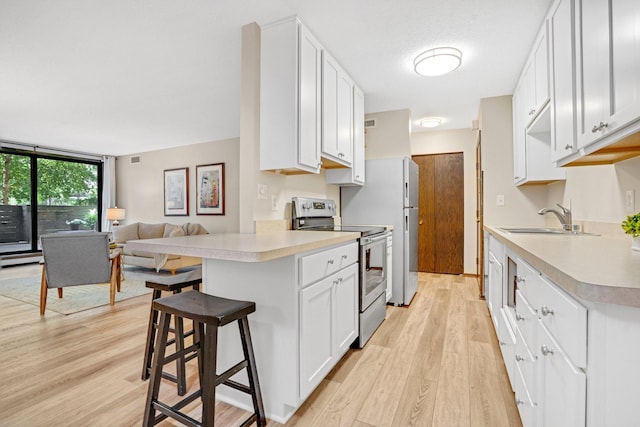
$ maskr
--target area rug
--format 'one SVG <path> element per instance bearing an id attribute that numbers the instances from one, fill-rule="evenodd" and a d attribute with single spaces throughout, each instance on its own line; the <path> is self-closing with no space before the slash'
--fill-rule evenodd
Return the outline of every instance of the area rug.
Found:
<path id="1" fill-rule="evenodd" d="M 63 291 L 63 298 L 59 300 L 56 289 L 50 289 L 48 293 L 46 309 L 63 314 L 70 314 L 109 304 L 109 283 L 65 287 Z M 28 277 L 8 279 L 0 279 L 0 295 L 7 297 L 39 307 L 41 275 Z M 124 300 L 153 292 L 145 286 L 145 281 L 150 280 L 159 275 L 164 275 L 169 273 L 156 273 L 152 270 L 134 268 L 134 269 L 125 268 L 125 280 L 121 282 L 121 292 L 116 292 L 116 302 Z"/>

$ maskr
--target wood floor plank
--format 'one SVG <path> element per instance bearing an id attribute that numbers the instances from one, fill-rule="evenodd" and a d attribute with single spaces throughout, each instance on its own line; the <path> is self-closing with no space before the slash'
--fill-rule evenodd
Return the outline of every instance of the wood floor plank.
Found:
<path id="1" fill-rule="evenodd" d="M 457 353 L 444 353 L 437 390 L 432 427 L 469 426 L 470 410 L 469 393 L 465 393 L 460 391 L 469 390 L 469 359 L 466 353 L 461 354 Z"/>
<path id="2" fill-rule="evenodd" d="M 312 425 L 316 427 L 347 426 L 351 426 L 355 421 L 364 401 L 368 395 L 374 382 L 379 375 L 380 370 L 388 358 L 390 351 L 388 348 L 371 345 L 367 345 L 363 355 L 354 369 L 353 374 L 342 383 L 335 394 Z"/>
<path id="3" fill-rule="evenodd" d="M 508 427 L 509 423 L 500 386 L 500 379 L 497 374 L 495 367 L 495 361 L 493 355 L 493 351 L 490 344 L 476 341 L 469 341 L 469 374 L 470 382 L 469 386 L 470 394 L 470 418 L 472 427 Z"/>
<path id="4" fill-rule="evenodd" d="M 485 301 L 478 300 L 476 280 L 468 277 L 420 273 L 418 294 L 409 307 L 387 307 L 387 317 L 365 349 L 351 349 L 285 426 L 325 426 L 340 425 L 361 427 L 406 426 L 426 427 L 447 425 L 520 427 L 520 420 Z M 105 306 L 66 316 L 51 312 L 42 318 L 36 307 L 0 295 L 0 353 L 3 357 L 0 369 L 3 385 L 0 389 L 0 423 L 3 427 L 96 426 L 140 426 L 148 383 L 140 379 L 150 299 L 148 294 L 116 303 L 114 307 Z M 248 413 L 222 402 L 216 402 L 217 427 L 238 426 Z M 38 275 L 41 268 L 36 265 L 0 269 L 0 279 Z M 177 402 L 174 383 L 162 382 L 161 398 L 170 402 Z M 193 391 L 199 386 L 194 360 L 187 367 L 188 388 Z M 192 417 L 199 418 L 201 411 L 197 401 L 184 408 Z M 166 420 L 160 426 L 178 426 L 177 422 Z M 268 427 L 283 427 L 279 423 L 269 420 Z"/>
<path id="5" fill-rule="evenodd" d="M 410 315 L 401 330 L 398 331 L 399 337 L 396 344 L 392 350 L 377 379 L 357 416 L 357 420 L 372 425 L 381 426 L 391 426 L 409 373 L 406 367 L 410 365 L 415 356 L 418 342 L 415 337 L 422 335 L 432 305 L 435 288 L 428 287 L 417 294 L 411 304 Z"/>

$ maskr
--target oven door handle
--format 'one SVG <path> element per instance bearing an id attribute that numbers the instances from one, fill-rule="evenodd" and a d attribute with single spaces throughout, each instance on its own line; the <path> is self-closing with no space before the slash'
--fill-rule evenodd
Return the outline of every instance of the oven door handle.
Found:
<path id="1" fill-rule="evenodd" d="M 361 238 L 362 244 L 366 244 L 375 243 L 382 240 L 386 239 L 388 236 L 387 232 L 383 234 L 375 237 L 365 237 Z"/>

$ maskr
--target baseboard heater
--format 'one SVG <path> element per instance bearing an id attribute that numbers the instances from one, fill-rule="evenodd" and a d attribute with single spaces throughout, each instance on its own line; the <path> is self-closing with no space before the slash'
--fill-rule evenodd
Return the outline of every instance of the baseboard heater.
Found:
<path id="1" fill-rule="evenodd" d="M 33 263 L 38 263 L 42 258 L 42 253 L 34 253 L 32 254 L 21 254 L 0 256 L 0 267 L 6 267 L 16 265 L 26 264 Z"/>

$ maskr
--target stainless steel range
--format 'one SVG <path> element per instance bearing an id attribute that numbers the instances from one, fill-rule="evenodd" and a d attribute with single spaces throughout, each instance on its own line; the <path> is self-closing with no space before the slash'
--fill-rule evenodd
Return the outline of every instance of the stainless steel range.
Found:
<path id="1" fill-rule="evenodd" d="M 358 232 L 361 236 L 359 239 L 359 337 L 357 341 L 357 346 L 362 348 L 385 318 L 386 312 L 385 292 L 387 277 L 387 238 L 389 234 L 385 227 L 377 226 L 347 225 L 336 225 L 334 219 L 336 212 L 336 205 L 334 201 L 329 199 L 321 199 L 294 197 L 292 201 L 292 214 L 293 222 L 292 226 L 293 230 Z"/>

